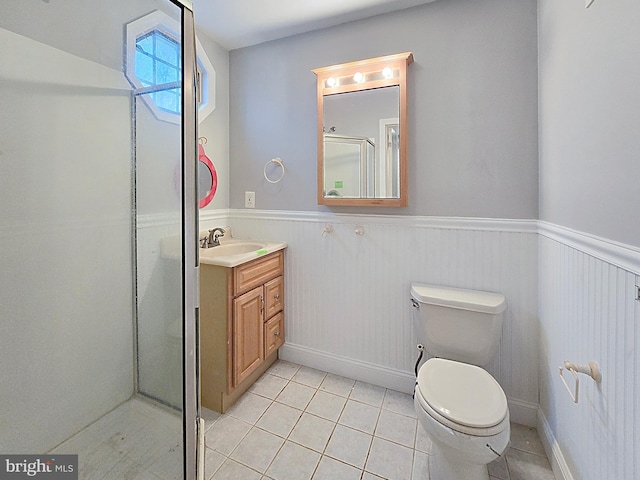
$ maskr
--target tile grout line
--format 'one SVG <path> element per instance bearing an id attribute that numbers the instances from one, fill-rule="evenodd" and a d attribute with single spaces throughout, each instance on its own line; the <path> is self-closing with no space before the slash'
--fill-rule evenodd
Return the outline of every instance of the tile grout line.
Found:
<path id="1" fill-rule="evenodd" d="M 359 381 L 342 377 L 353 382 L 346 396 L 342 394 L 321 388 L 329 374 L 325 371 L 320 381 L 311 385 L 294 379 L 300 372 L 303 366 L 298 366 L 289 378 L 267 371 L 268 374 L 287 381 L 272 398 L 256 392 L 251 393 L 270 402 L 266 408 L 252 424 L 230 414 L 229 416 L 250 425 L 250 429 L 240 440 L 229 455 L 210 449 L 219 454 L 224 458 L 221 464 L 206 480 L 210 479 L 217 474 L 223 464 L 229 459 L 261 475 L 261 479 L 267 479 L 267 473 L 288 441 L 319 456 L 309 479 L 313 479 L 317 473 L 324 458 L 330 459 L 343 465 L 354 468 L 360 471 L 360 480 L 364 479 L 366 474 L 379 475 L 366 469 L 371 455 L 375 438 L 412 450 L 412 458 L 410 474 L 412 479 L 419 453 L 430 458 L 430 453 L 417 449 L 420 425 L 419 421 L 415 416 L 406 414 L 406 405 L 396 403 L 396 409 L 385 408 L 385 404 L 393 406 L 393 401 L 389 395 L 390 389 L 384 388 L 380 405 L 368 403 L 360 399 L 352 398 Z M 234 460 L 231 456 L 253 428 L 255 428 L 280 438 L 284 441 L 263 472 L 241 462 Z M 369 443 L 363 465 L 361 468 L 330 455 L 327 451 L 338 425 L 370 437 Z M 323 446 L 321 451 L 298 442 L 290 438 L 305 415 L 311 416 L 331 423 L 331 430 Z M 380 426 L 380 422 L 384 411 L 407 418 L 415 420 L 412 447 L 377 435 Z M 297 410 L 300 414 L 285 436 L 269 431 L 257 424 L 275 403 Z M 339 422 L 350 402 L 378 409 L 371 433 Z M 319 402 L 318 392 L 338 397 L 344 401 L 335 420 L 307 410 L 315 400 Z M 313 389 L 313 393 L 302 409 L 276 400 L 291 383 Z M 533 447 L 529 450 L 512 446 L 510 448 L 514 450 L 546 459 L 546 457 L 535 452 Z M 505 454 L 504 463 L 507 480 L 511 477 L 510 459 Z M 225 414 L 217 417 L 204 433 L 208 433 Z M 492 480 L 499 480 L 500 477 L 491 476 Z M 531 434 L 536 436 L 535 432 Z"/>

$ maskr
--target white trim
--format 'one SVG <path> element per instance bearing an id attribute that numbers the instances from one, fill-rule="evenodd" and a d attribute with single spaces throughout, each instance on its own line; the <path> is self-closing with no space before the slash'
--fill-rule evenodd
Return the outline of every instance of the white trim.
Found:
<path id="1" fill-rule="evenodd" d="M 636 274 L 640 273 L 640 248 L 618 242 L 543 221 L 538 221 L 538 233 L 543 236 L 583 252 L 594 257 L 621 268 Z"/>
<path id="2" fill-rule="evenodd" d="M 541 408 L 538 408 L 537 417 L 537 430 L 552 468 L 555 478 L 559 480 L 574 480 L 574 477 L 565 459 L 560 447 L 546 418 Z"/>
<path id="3" fill-rule="evenodd" d="M 327 212 L 264 210 L 232 209 L 228 211 L 230 218 L 287 221 L 302 221 L 322 223 L 326 222 L 347 224 L 352 223 L 363 223 L 403 227 L 436 228 L 459 230 L 494 231 L 525 233 L 537 233 L 537 221 L 525 219 L 501 219 L 458 217 L 447 217 L 400 215 L 354 214 L 347 214 Z"/>
<path id="4" fill-rule="evenodd" d="M 386 367 L 317 350 L 287 342 L 279 349 L 279 358 L 295 363 L 318 369 L 323 371 L 362 381 L 401 392 L 411 394 L 415 385 L 415 376 L 410 372 L 406 372 Z"/>
<path id="5" fill-rule="evenodd" d="M 182 224 L 181 214 L 174 212 L 161 212 L 163 213 L 145 214 L 137 215 L 136 222 L 136 228 L 141 229 L 159 227 Z"/>
<path id="6" fill-rule="evenodd" d="M 214 222 L 218 223 L 224 221 L 226 226 L 229 215 L 229 210 L 225 209 L 199 209 L 200 230 L 203 230 L 202 223 Z"/>
<path id="7" fill-rule="evenodd" d="M 141 214 L 137 216 L 136 225 L 138 229 L 160 227 L 169 225 L 173 225 L 181 223 L 181 215 L 174 212 L 161 212 L 163 213 Z M 199 218 L 200 222 L 205 222 L 226 220 L 228 217 L 228 210 L 199 210 Z"/>
<path id="8" fill-rule="evenodd" d="M 379 134 L 377 146 L 381 147 L 384 146 L 384 148 L 379 148 L 376 150 L 379 156 L 377 163 L 378 172 L 380 172 L 380 178 L 376 179 L 376 196 L 381 197 L 390 197 L 394 187 L 390 183 L 393 178 L 387 178 L 387 172 L 392 171 L 387 164 L 388 160 L 386 157 L 388 143 L 387 132 L 387 125 L 395 125 L 399 127 L 400 120 L 398 116 L 393 118 L 387 118 L 379 119 Z M 389 185 L 391 191 L 387 192 Z M 397 177 L 399 183 L 399 171 Z"/>
<path id="9" fill-rule="evenodd" d="M 416 379 L 413 373 L 398 370 L 317 350 L 287 342 L 279 349 L 279 358 L 288 361 L 331 373 L 409 394 L 413 393 Z M 518 424 L 535 427 L 539 409 L 538 405 L 514 399 L 508 399 L 510 420 Z"/>
<path id="10" fill-rule="evenodd" d="M 145 88 L 135 74 L 135 68 L 136 44 L 137 38 L 155 29 L 159 29 L 179 43 L 181 42 L 181 27 L 178 21 L 160 10 L 156 10 L 126 25 L 125 63 L 124 68 L 126 78 L 133 87 L 137 89 Z M 196 36 L 196 54 L 202 77 L 201 84 L 205 86 L 202 92 L 202 101 L 197 112 L 199 123 L 215 110 L 215 90 L 216 72 L 208 57 L 204 48 Z M 162 110 L 151 100 L 143 94 L 142 99 L 157 119 L 171 123 L 180 124 L 182 119 L 181 115 Z"/>
<path id="11" fill-rule="evenodd" d="M 144 87 L 135 73 L 136 43 L 138 38 L 156 29 L 160 30 L 166 35 L 179 43 L 181 42 L 181 27 L 178 21 L 158 9 L 146 15 L 126 24 L 125 62 L 124 69 L 125 75 L 127 79 L 136 90 Z M 174 124 L 181 124 L 181 115 L 160 109 L 150 97 L 143 95 L 142 99 L 144 103 L 151 111 L 157 119 Z"/>
<path id="12" fill-rule="evenodd" d="M 216 92 L 215 88 L 216 82 L 216 71 L 209 59 L 204 48 L 200 42 L 196 33 L 196 54 L 202 76 L 199 87 L 201 90 L 201 101 L 197 111 L 198 125 L 216 109 Z"/>
<path id="13" fill-rule="evenodd" d="M 402 227 L 435 228 L 457 230 L 492 231 L 519 233 L 536 233 L 576 249 L 631 272 L 640 274 L 640 248 L 557 225 L 548 222 L 530 219 L 514 219 L 397 215 L 359 214 L 346 214 L 330 212 L 230 209 L 225 211 L 230 218 L 284 221 L 301 221 L 321 223 L 336 223 L 340 224 L 361 223 Z"/>
<path id="14" fill-rule="evenodd" d="M 521 400 L 510 398 L 508 398 L 508 402 L 510 418 L 510 421 L 522 425 L 531 427 L 535 427 L 537 423 L 537 416 L 539 408 L 539 405 Z"/>

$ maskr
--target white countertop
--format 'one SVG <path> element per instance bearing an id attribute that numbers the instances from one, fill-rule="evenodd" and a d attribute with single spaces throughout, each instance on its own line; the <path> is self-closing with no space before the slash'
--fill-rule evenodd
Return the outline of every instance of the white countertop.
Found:
<path id="1" fill-rule="evenodd" d="M 251 246 L 255 243 L 257 248 L 247 252 L 229 255 L 217 255 L 216 247 L 202 248 L 199 249 L 200 256 L 199 257 L 200 264 L 213 265 L 227 267 L 234 267 L 239 265 L 283 249 L 287 248 L 287 243 L 281 242 L 267 242 L 256 240 L 245 240 L 232 237 L 226 240 L 223 237 L 220 241 L 220 247 L 247 244 Z"/>
<path id="2" fill-rule="evenodd" d="M 220 246 L 205 248 L 199 248 L 199 263 L 203 264 L 227 267 L 234 267 L 239 265 L 283 249 L 287 248 L 287 243 L 283 242 L 266 241 L 251 239 L 242 239 L 231 236 L 231 227 L 225 227 L 225 235 L 219 238 Z M 162 258 L 180 259 L 182 254 L 182 240 L 181 236 L 176 235 L 160 239 L 160 250 Z M 199 238 L 204 238 L 208 233 L 206 230 L 199 233 Z"/>

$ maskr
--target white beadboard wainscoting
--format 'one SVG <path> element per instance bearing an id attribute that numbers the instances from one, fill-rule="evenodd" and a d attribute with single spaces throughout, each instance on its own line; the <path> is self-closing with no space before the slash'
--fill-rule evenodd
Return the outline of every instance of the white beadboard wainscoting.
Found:
<path id="1" fill-rule="evenodd" d="M 526 220 L 504 220 L 376 215 L 356 215 L 304 212 L 230 210 L 223 212 L 201 212 L 201 229 L 230 224 L 235 237 L 287 241 L 285 280 L 286 343 L 281 349 L 281 358 L 405 392 L 412 392 L 415 379 L 413 372 L 417 354 L 410 298 L 410 283 L 421 282 L 504 293 L 508 302 L 499 353 L 488 369 L 498 380 L 508 396 L 512 421 L 527 425 L 536 425 L 538 403 L 537 222 Z M 323 235 L 324 224 L 332 224 L 334 233 Z M 356 225 L 364 227 L 364 235 L 355 234 Z"/>
<path id="2" fill-rule="evenodd" d="M 538 429 L 558 479 L 600 480 L 605 479 L 628 480 L 640 478 L 640 321 L 640 303 L 636 298 L 640 277 L 640 249 L 602 239 L 539 221 L 540 406 Z M 566 360 L 582 364 L 595 360 L 602 370 L 602 380 L 599 386 L 588 376 L 580 375 L 579 404 L 574 404 L 559 377 L 559 367 Z M 573 386 L 572 375 L 565 375 L 569 384 Z"/>
<path id="3" fill-rule="evenodd" d="M 138 391 L 170 405 L 181 405 L 181 390 L 175 386 L 175 381 L 180 382 L 180 378 L 172 382 L 167 382 L 167 374 L 180 371 L 172 341 L 168 334 L 172 330 L 172 322 L 180 322 L 182 315 L 181 260 L 180 262 L 181 230 L 180 215 L 173 213 L 159 214 L 142 214 L 137 216 L 136 227 L 136 331 L 137 385 Z M 163 256 L 161 249 L 162 239 L 175 238 L 175 254 Z"/>

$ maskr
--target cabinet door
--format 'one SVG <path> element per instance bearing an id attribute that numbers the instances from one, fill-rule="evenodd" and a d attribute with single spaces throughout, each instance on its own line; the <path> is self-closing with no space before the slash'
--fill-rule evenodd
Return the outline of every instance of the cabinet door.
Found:
<path id="1" fill-rule="evenodd" d="M 237 386 L 260 365 L 264 357 L 263 298 L 263 287 L 259 286 L 234 300 L 233 325 L 233 385 Z"/>
<path id="2" fill-rule="evenodd" d="M 265 318 L 268 319 L 277 313 L 283 310 L 284 304 L 284 285 L 283 276 L 279 276 L 265 284 Z"/>
<path id="3" fill-rule="evenodd" d="M 266 322 L 264 326 L 265 334 L 265 357 L 267 357 L 274 351 L 284 344 L 284 313 L 280 312 Z"/>

